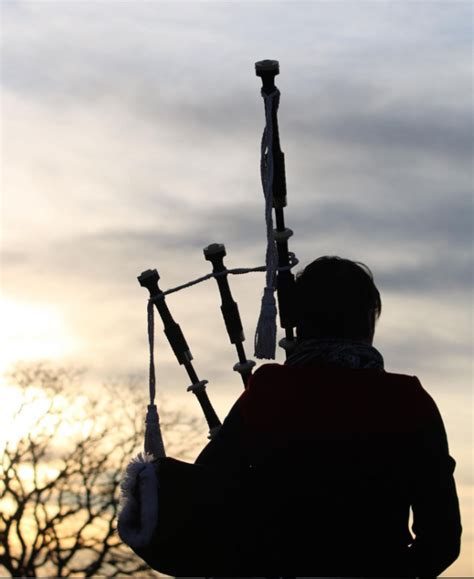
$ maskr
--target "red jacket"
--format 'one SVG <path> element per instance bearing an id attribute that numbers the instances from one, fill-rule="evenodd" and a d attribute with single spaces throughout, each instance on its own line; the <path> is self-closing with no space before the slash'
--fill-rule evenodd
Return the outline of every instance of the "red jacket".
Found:
<path id="1" fill-rule="evenodd" d="M 258 369 L 228 415 L 216 437 L 204 448 L 194 465 L 166 458 L 159 461 L 159 522 L 154 544 L 137 553 L 156 569 L 174 576 L 371 576 L 422 577 L 438 575 L 458 557 L 461 531 L 459 508 L 453 476 L 455 461 L 450 457 L 445 430 L 437 406 L 415 377 L 388 373 L 382 370 L 284 366 L 268 363 Z M 414 513 L 413 537 L 409 529 L 409 507 Z"/>
<path id="2" fill-rule="evenodd" d="M 283 495 L 275 497 L 274 511 L 268 514 L 268 525 L 279 527 L 275 535 L 288 532 L 290 548 L 299 551 L 298 544 L 312 550 L 315 569 L 303 569 L 310 574 L 349 575 L 438 575 L 458 557 L 461 531 L 459 507 L 453 475 L 456 461 L 449 455 L 447 439 L 441 416 L 433 399 L 423 388 L 417 378 L 373 369 L 352 369 L 317 366 L 301 367 L 265 364 L 253 375 L 246 390 L 235 404 L 217 437 L 208 444 L 196 461 L 200 464 L 243 467 L 249 465 L 273 474 L 275 483 L 284 478 Z M 293 541 L 290 529 L 305 524 L 309 535 L 299 534 Z M 410 506 L 414 515 L 415 541 L 408 527 Z M 271 536 L 270 542 L 278 543 L 278 536 Z"/>

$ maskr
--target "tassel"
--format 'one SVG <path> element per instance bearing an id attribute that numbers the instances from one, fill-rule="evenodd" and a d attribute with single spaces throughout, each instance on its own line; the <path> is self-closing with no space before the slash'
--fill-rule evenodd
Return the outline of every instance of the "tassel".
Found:
<path id="1" fill-rule="evenodd" d="M 146 424 L 144 448 L 146 454 L 150 454 L 156 459 L 166 456 L 160 426 L 159 418 L 156 405 L 151 403 L 148 407 L 146 418 Z"/>
<path id="2" fill-rule="evenodd" d="M 275 359 L 276 341 L 276 332 L 277 334 L 276 321 L 277 309 L 274 294 L 274 288 L 269 287 L 265 287 L 261 305 L 261 309 L 256 331 L 254 344 L 255 348 L 254 354 L 257 359 Z"/>
<path id="3" fill-rule="evenodd" d="M 147 408 L 144 448 L 146 454 L 152 455 L 156 459 L 166 456 L 160 425 L 159 417 L 156 405 L 154 404 L 156 389 L 155 367 L 154 356 L 154 304 L 150 298 L 147 308 L 148 333 L 149 349 L 149 383 L 150 403 Z"/>
<path id="4" fill-rule="evenodd" d="M 274 295 L 275 287 L 275 276 L 278 266 L 278 255 L 274 236 L 272 215 L 274 170 L 273 159 L 273 125 L 272 112 L 274 105 L 278 109 L 279 92 L 276 88 L 269 96 L 262 91 L 265 105 L 266 123 L 262 136 L 261 149 L 261 161 L 260 165 L 262 186 L 265 199 L 265 215 L 267 239 L 266 260 L 266 285 L 262 299 L 260 313 L 255 334 L 254 344 L 255 348 L 254 354 L 257 359 L 275 359 L 277 329 L 276 324 L 277 309 Z"/>

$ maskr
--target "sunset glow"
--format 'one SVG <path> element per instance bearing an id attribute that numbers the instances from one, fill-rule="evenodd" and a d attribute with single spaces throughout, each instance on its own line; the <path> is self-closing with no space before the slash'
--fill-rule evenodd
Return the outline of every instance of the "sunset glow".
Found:
<path id="1" fill-rule="evenodd" d="M 73 353 L 77 344 L 68 331 L 58 308 L 50 305 L 41 307 L 33 304 L 6 299 L 1 299 L 0 304 L 0 317 L 2 324 L 0 340 L 0 394 L 6 402 L 0 406 L 0 422 L 2 426 L 0 437 L 0 450 L 7 440 L 13 443 L 27 433 L 32 426 L 45 411 L 48 401 L 39 391 L 37 398 L 29 403 L 21 412 L 21 420 L 16 419 L 15 413 L 22 400 L 21 392 L 11 384 L 5 374 L 9 371 L 18 363 L 42 361 L 61 362 Z"/>
<path id="2" fill-rule="evenodd" d="M 68 356 L 74 351 L 76 344 L 64 322 L 59 308 L 51 305 L 39 306 L 32 303 L 20 302 L 4 298 L 0 302 L 0 317 L 2 324 L 0 343 L 1 352 L 0 363 L 0 370 L 2 374 L 15 363 L 19 361 L 31 361 L 44 359 L 59 360 Z"/>

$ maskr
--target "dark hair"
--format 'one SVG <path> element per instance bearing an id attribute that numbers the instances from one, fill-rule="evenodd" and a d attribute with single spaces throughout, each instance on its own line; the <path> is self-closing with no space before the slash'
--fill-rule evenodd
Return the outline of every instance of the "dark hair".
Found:
<path id="1" fill-rule="evenodd" d="M 332 338 L 355 339 L 372 339 L 376 320 L 380 315 L 382 308 L 380 294 L 374 283 L 371 271 L 365 264 L 334 256 L 324 256 L 318 258 L 296 275 L 295 292 L 297 337 L 302 338 Z"/>

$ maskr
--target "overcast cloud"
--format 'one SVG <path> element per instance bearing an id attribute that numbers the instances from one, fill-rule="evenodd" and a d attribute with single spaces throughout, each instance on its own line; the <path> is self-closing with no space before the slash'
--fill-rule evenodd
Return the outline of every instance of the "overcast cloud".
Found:
<path id="1" fill-rule="evenodd" d="M 93 375 L 104 379 L 116 374 L 144 373 L 146 368 L 145 292 L 134 279 L 143 269 L 158 267 L 164 289 L 209 272 L 201 248 L 214 241 L 226 243 L 229 267 L 262 265 L 265 252 L 264 207 L 259 178 L 259 147 L 264 118 L 259 79 L 254 74 L 254 62 L 268 57 L 280 60 L 280 133 L 286 160 L 288 191 L 287 223 L 296 233 L 289 243 L 303 265 L 322 254 L 337 254 L 365 262 L 373 271 L 385 305 L 376 340 L 390 370 L 418 375 L 440 405 L 456 451 L 464 453 L 471 436 L 470 417 L 458 414 L 460 396 L 470 401 L 472 341 L 471 291 L 472 287 L 472 3 L 464 2 L 32 2 L 2 2 L 2 143 L 3 147 L 2 298 L 37 307 L 55 306 L 72 344 L 67 360 L 90 368 Z M 240 392 L 240 383 L 230 370 L 236 356 L 225 337 L 216 288 L 209 282 L 168 299 L 185 332 L 201 374 L 209 379 L 221 415 Z M 245 324 L 249 357 L 263 285 L 261 274 L 231 279 Z M 188 385 L 159 333 L 157 344 L 158 374 L 161 387 L 171 398 Z M 19 321 L 14 334 L 19 346 L 31 328 Z M 463 481 L 471 480 L 472 470 L 461 466 Z"/>
<path id="2" fill-rule="evenodd" d="M 3 4 L 2 53 L 4 173 L 3 240 L 3 292 L 24 301 L 53 302 L 61 308 L 74 308 L 73 293 L 89 296 L 76 316 L 93 318 L 77 356 L 94 365 L 94 358 L 85 345 L 96 336 L 96 319 L 113 315 L 120 327 L 120 310 L 133 309 L 142 298 L 133 277 L 146 267 L 159 266 L 165 287 L 208 271 L 200 250 L 211 241 L 225 241 L 234 265 L 261 264 L 264 254 L 263 200 L 259 180 L 259 144 L 263 120 L 259 86 L 252 64 L 262 58 L 279 58 L 282 71 L 277 83 L 282 92 L 280 111 L 281 138 L 287 161 L 288 200 L 287 223 L 295 232 L 291 247 L 305 264 L 320 253 L 342 254 L 368 263 L 382 289 L 392 295 L 414 295 L 426 306 L 435 299 L 451 312 L 464 307 L 466 324 L 457 331 L 469 343 L 468 298 L 471 281 L 472 98 L 469 49 L 471 7 L 469 3 L 392 2 L 236 3 L 14 2 Z M 138 345 L 127 344 L 127 331 L 121 331 L 114 346 L 103 341 L 104 354 L 113 370 L 119 349 L 138 351 Z M 259 302 L 261 279 L 254 277 L 255 302 Z M 412 327 L 405 339 L 416 340 L 420 327 Z M 110 304 L 101 301 L 102 292 L 110 294 Z M 28 275 L 29 285 L 18 283 Z"/>

